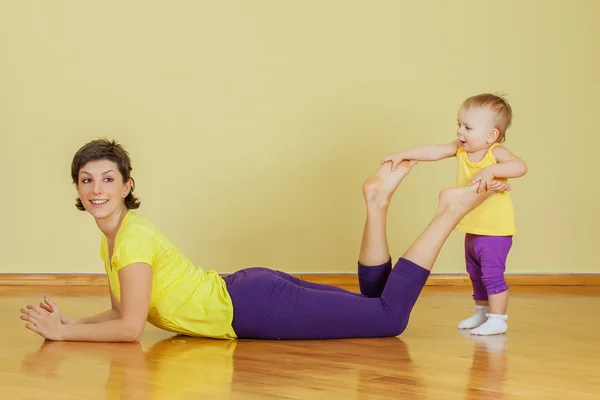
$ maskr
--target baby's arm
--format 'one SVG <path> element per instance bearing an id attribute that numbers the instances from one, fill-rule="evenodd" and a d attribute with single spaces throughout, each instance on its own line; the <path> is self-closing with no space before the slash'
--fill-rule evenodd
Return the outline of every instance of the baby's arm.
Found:
<path id="1" fill-rule="evenodd" d="M 506 147 L 498 146 L 493 149 L 493 155 L 496 160 L 497 164 L 488 167 L 496 178 L 519 178 L 527 173 L 527 166 L 523 160 L 516 156 L 509 150 Z"/>
<path id="2" fill-rule="evenodd" d="M 500 146 L 493 148 L 492 153 L 497 163 L 489 166 L 485 168 L 480 172 L 474 176 L 469 185 L 470 186 L 478 184 L 478 192 L 485 191 L 487 186 L 495 179 L 510 178 L 517 178 L 525 175 L 527 171 L 527 167 L 524 161 L 512 154 L 507 148 Z"/>
<path id="3" fill-rule="evenodd" d="M 392 170 L 395 170 L 398 164 L 405 160 L 430 161 L 436 161 L 455 156 L 459 146 L 459 140 L 454 141 L 446 144 L 420 146 L 398 152 L 387 157 L 382 160 L 382 164 L 389 161 L 392 161 Z"/>

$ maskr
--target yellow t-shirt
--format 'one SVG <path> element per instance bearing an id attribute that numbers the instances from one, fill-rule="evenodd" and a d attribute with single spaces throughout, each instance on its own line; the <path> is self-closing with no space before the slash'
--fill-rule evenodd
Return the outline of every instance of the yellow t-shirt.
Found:
<path id="1" fill-rule="evenodd" d="M 123 219 L 115 240 L 111 263 L 108 262 L 109 254 L 106 236 L 102 236 L 100 255 L 103 260 L 113 294 L 120 302 L 119 270 L 133 263 L 147 263 L 153 268 L 153 285 L 147 321 L 156 327 L 177 333 L 192 336 L 228 339 L 237 338 L 232 326 L 233 314 L 233 305 L 224 280 L 214 271 L 206 271 L 193 265 L 156 227 L 130 210 Z"/>
<path id="2" fill-rule="evenodd" d="M 480 235 L 497 236 L 507 236 L 516 234 L 515 220 L 512 199 L 509 192 L 502 192 L 492 196 L 479 206 L 466 215 L 456 227 L 456 231 Z M 486 154 L 481 161 L 474 163 L 469 160 L 467 153 L 461 146 L 456 153 L 457 161 L 457 187 L 467 187 L 474 176 L 485 168 L 489 166 L 497 163 L 493 155 L 493 149 L 500 144 L 495 142 L 488 150 Z M 508 179 L 497 179 L 506 183 Z"/>

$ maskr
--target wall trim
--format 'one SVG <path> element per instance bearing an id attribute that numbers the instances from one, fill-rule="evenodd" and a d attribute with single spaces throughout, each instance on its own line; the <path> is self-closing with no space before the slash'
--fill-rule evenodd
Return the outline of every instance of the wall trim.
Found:
<path id="1" fill-rule="evenodd" d="M 108 286 L 107 278 L 105 274 L 90 273 L 86 274 L 72 274 L 62 273 L 58 274 L 42 273 L 19 274 L 15 273 L 0 273 L 0 286 Z M 533 273 L 529 274 L 507 274 L 506 279 L 509 286 L 600 286 L 600 273 Z M 313 282 L 345 287 L 357 286 L 357 279 L 356 274 L 332 273 L 315 274 L 307 273 L 297 273 L 291 275 Z M 467 274 L 454 273 L 450 274 L 440 273 L 432 273 L 427 282 L 427 286 L 470 286 L 470 282 Z"/>

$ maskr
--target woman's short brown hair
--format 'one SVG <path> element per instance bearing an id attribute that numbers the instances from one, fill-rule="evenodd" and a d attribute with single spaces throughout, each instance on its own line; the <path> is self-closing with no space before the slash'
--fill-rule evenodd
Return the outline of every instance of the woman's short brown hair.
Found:
<path id="1" fill-rule="evenodd" d="M 124 183 L 131 179 L 132 183 L 131 190 L 124 200 L 127 209 L 136 209 L 140 207 L 140 202 L 134 195 L 135 182 L 131 176 L 132 167 L 130 158 L 128 153 L 123 146 L 113 141 L 106 139 L 97 139 L 86 144 L 77 151 L 72 161 L 71 168 L 71 172 L 73 183 L 78 184 L 78 178 L 79 172 L 88 162 L 105 159 L 114 162 L 117 166 L 123 178 Z M 79 197 L 76 201 L 76 207 L 82 211 L 86 211 Z"/>

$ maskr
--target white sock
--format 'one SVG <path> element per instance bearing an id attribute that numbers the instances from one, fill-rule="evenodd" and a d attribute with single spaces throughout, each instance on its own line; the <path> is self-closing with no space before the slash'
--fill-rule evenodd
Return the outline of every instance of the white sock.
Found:
<path id="1" fill-rule="evenodd" d="M 460 322 L 458 326 L 459 329 L 470 329 L 475 328 L 481 325 L 487 321 L 486 313 L 490 310 L 488 306 L 475 305 L 476 314 Z"/>
<path id="2" fill-rule="evenodd" d="M 489 313 L 485 315 L 489 318 L 487 321 L 475 329 L 471 330 L 471 334 L 476 335 L 493 335 L 502 334 L 506 332 L 508 328 L 506 321 L 508 317 L 504 314 L 493 314 Z"/>

